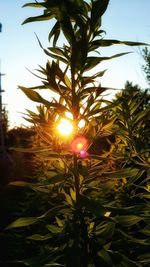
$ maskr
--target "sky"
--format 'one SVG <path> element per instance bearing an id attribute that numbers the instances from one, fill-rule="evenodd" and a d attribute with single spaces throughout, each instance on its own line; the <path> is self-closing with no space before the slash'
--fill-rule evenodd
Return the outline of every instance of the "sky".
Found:
<path id="1" fill-rule="evenodd" d="M 3 103 L 6 104 L 6 108 L 8 111 L 10 128 L 22 125 L 27 125 L 27 122 L 23 118 L 23 113 L 26 113 L 26 109 L 35 110 L 35 104 L 24 95 L 18 87 L 20 85 L 27 87 L 36 86 L 34 85 L 40 84 L 40 80 L 34 77 L 27 69 L 34 71 L 40 65 L 44 67 L 48 59 L 40 47 L 35 36 L 35 32 L 46 49 L 49 45 L 48 40 L 48 34 L 52 26 L 51 22 L 37 22 L 21 25 L 24 20 L 29 17 L 40 14 L 43 10 L 26 7 L 27 8 L 22 8 L 23 4 L 30 2 L 35 2 L 32 0 L 0 0 L 0 21 L 3 25 L 2 31 L 0 34 L 0 48 L 1 72 L 6 75 L 2 77 L 2 87 L 5 91 L 2 95 Z M 150 44 L 150 20 L 149 16 L 150 6 L 150 0 L 110 0 L 109 6 L 103 16 L 102 25 L 102 29 L 106 31 L 106 39 L 113 39 L 144 42 Z M 134 53 L 102 63 L 98 70 L 108 69 L 106 73 L 100 82 L 104 86 L 112 87 L 118 89 L 122 89 L 127 80 L 139 85 L 143 89 L 148 87 L 142 68 L 144 62 L 141 55 L 142 47 L 132 47 L 116 45 L 110 48 L 105 48 L 101 51 L 102 55 L 107 56 L 117 53 L 130 51 Z"/>

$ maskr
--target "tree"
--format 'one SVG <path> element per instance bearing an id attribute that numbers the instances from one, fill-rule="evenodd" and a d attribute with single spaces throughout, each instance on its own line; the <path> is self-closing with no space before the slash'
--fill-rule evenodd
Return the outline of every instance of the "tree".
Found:
<path id="1" fill-rule="evenodd" d="M 141 51 L 143 52 L 142 55 L 145 61 L 145 63 L 142 68 L 143 68 L 144 72 L 145 72 L 146 78 L 148 82 L 149 85 L 150 83 L 150 53 L 147 47 L 146 47 Z"/>
<path id="2" fill-rule="evenodd" d="M 94 1 L 72 0 L 47 0 L 40 3 L 36 2 L 24 5 L 45 9 L 42 15 L 32 18 L 28 18 L 24 23 L 42 20 L 54 19 L 55 23 L 50 32 L 49 37 L 52 46 L 47 49 L 43 48 L 39 38 L 38 40 L 41 47 L 50 59 L 44 68 L 40 66 L 40 71 L 42 83 L 38 86 L 29 88 L 19 87 L 31 100 L 41 104 L 37 108 L 37 113 L 29 112 L 28 120 L 34 124 L 38 132 L 43 139 L 45 148 L 42 154 L 49 164 L 49 171 L 46 177 L 40 177 L 37 184 L 17 182 L 13 184 L 20 186 L 28 186 L 35 190 L 49 195 L 49 210 L 40 216 L 19 218 L 7 227 L 7 230 L 26 226 L 35 228 L 36 234 L 30 234 L 27 238 L 32 242 L 44 241 L 44 245 L 39 247 L 40 257 L 32 259 L 19 261 L 31 266 L 62 266 L 71 267 L 76 266 L 81 267 L 98 266 L 138 266 L 136 260 L 140 266 L 140 259 L 136 259 L 134 249 L 130 250 L 134 243 L 142 244 L 145 249 L 146 241 L 137 236 L 133 238 L 131 228 L 144 219 L 139 216 L 139 207 L 127 207 L 128 213 L 125 208 L 118 206 L 118 198 L 114 199 L 117 188 L 117 179 L 130 178 L 137 175 L 139 169 L 134 168 L 114 169 L 111 157 L 92 155 L 87 154 L 88 148 L 99 135 L 109 135 L 115 118 L 106 115 L 115 104 L 110 101 L 103 100 L 102 93 L 108 89 L 101 86 L 99 79 L 106 71 L 102 70 L 92 75 L 87 73 L 104 60 L 109 60 L 127 54 L 123 53 L 114 55 L 110 57 L 103 57 L 96 54 L 100 47 L 106 47 L 114 44 L 139 45 L 140 43 L 103 39 L 104 32 L 101 28 L 101 18 L 108 6 L 109 0 Z M 64 119 L 73 124 L 73 132 L 71 137 L 64 138 L 58 134 L 58 126 Z M 57 94 L 57 99 L 48 100 L 43 98 L 36 90 L 46 89 Z M 61 33 L 66 39 L 66 43 L 60 47 L 56 45 Z M 80 121 L 84 121 L 84 126 L 79 128 Z M 124 252 L 124 243 L 129 249 Z M 126 234 L 125 226 L 131 232 Z"/>
<path id="3" fill-rule="evenodd" d="M 115 118 L 114 132 L 115 136 L 117 145 L 114 149 L 114 158 L 116 153 L 121 153 L 124 159 L 122 157 L 121 163 L 125 166 L 130 166 L 135 167 L 139 166 L 141 170 L 135 178 L 133 184 L 133 178 L 131 185 L 128 181 L 127 186 L 130 192 L 130 195 L 139 196 L 139 187 L 141 196 L 142 196 L 142 186 L 147 185 L 149 184 L 149 174 L 150 142 L 149 132 L 150 118 L 150 96 L 147 90 L 140 89 L 138 85 L 133 85 L 131 82 L 127 81 L 124 89 L 117 94 L 113 102 L 118 102 L 118 106 L 111 108 Z"/>

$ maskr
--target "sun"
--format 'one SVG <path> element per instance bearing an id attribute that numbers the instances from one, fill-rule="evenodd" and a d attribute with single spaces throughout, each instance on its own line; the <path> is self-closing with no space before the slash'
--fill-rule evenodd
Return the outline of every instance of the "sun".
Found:
<path id="1" fill-rule="evenodd" d="M 61 136 L 67 137 L 71 135 L 72 134 L 74 129 L 73 124 L 69 120 L 62 118 L 56 127 L 58 132 Z"/>

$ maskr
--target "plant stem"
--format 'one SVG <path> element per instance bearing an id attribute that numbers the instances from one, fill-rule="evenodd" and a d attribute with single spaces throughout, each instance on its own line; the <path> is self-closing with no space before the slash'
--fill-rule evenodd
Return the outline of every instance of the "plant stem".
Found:
<path id="1" fill-rule="evenodd" d="M 78 162 L 77 155 L 74 155 L 73 157 L 74 171 L 74 183 L 76 195 L 76 203 L 78 207 L 79 201 L 79 181 L 78 166 Z"/>

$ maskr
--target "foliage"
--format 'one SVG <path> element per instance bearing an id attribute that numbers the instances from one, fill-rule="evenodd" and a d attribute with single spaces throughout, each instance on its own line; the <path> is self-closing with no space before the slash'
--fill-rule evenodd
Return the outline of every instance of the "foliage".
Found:
<path id="1" fill-rule="evenodd" d="M 121 165 L 127 166 L 138 167 L 139 171 L 138 175 L 126 184 L 127 188 L 131 190 L 129 194 L 133 197 L 142 197 L 142 195 L 149 198 L 149 194 L 146 194 L 149 182 L 149 175 L 150 153 L 150 139 L 149 135 L 150 115 L 150 96 L 147 90 L 143 91 L 137 86 L 133 86 L 131 82 L 127 82 L 124 90 L 117 95 L 115 102 L 119 100 L 119 104 L 115 107 L 112 110 L 116 119 L 116 124 L 114 129 L 115 133 L 116 142 L 112 151 L 114 150 L 116 155 L 116 160 L 119 159 L 119 153 L 125 157 L 121 159 Z"/>
<path id="2" fill-rule="evenodd" d="M 143 69 L 147 79 L 149 85 L 150 83 L 150 53 L 147 47 L 145 47 L 142 51 L 142 55 L 144 59 L 145 63 L 143 66 Z"/>
<path id="3" fill-rule="evenodd" d="M 43 14 L 33 18 L 28 18 L 24 23 L 28 22 L 54 19 L 55 23 L 49 35 L 51 47 L 44 49 L 39 39 L 38 40 L 41 47 L 50 59 L 44 68 L 40 66 L 39 71 L 42 83 L 38 86 L 29 88 L 19 87 L 31 100 L 41 104 L 37 108 L 37 113 L 28 110 L 29 117 L 27 119 L 34 124 L 37 131 L 43 140 L 42 147 L 38 154 L 45 160 L 47 167 L 46 172 L 37 178 L 37 182 L 13 182 L 15 186 L 31 188 L 30 190 L 47 197 L 47 205 L 42 203 L 37 213 L 32 209 L 28 214 L 24 213 L 18 217 L 5 228 L 7 234 L 11 233 L 13 238 L 26 237 L 26 244 L 37 249 L 31 257 L 24 254 L 19 258 L 13 258 L 15 264 L 23 264 L 29 266 L 63 266 L 70 267 L 77 266 L 81 267 L 100 266 L 106 267 L 115 266 L 149 266 L 149 254 L 147 250 L 150 246 L 149 235 L 149 188 L 146 184 L 143 189 L 144 193 L 137 204 L 127 189 L 127 184 L 133 185 L 141 173 L 141 164 L 132 164 L 134 149 L 134 130 L 137 137 L 148 111 L 136 116 L 139 105 L 134 99 L 134 94 L 132 101 L 120 99 L 113 102 L 105 100 L 103 94 L 107 89 L 101 86 L 98 79 L 106 73 L 103 69 L 93 75 L 87 73 L 104 60 L 112 59 L 127 53 L 116 54 L 110 57 L 101 57 L 98 48 L 115 44 L 138 45 L 142 43 L 103 39 L 104 32 L 101 28 L 101 18 L 107 7 L 109 0 L 94 1 L 72 0 L 45 0 L 47 1 L 27 4 L 25 6 L 44 8 Z M 115 128 L 117 135 L 115 144 L 110 144 L 110 149 L 100 155 L 88 154 L 84 157 L 79 153 L 73 153 L 71 145 L 76 138 L 83 137 L 87 140 L 87 150 L 98 136 L 109 136 Z M 73 122 L 74 132 L 71 138 L 63 138 L 58 135 L 55 126 L 61 119 L 67 117 L 67 112 L 72 116 L 67 119 Z M 56 93 L 57 98 L 50 100 L 44 98 L 35 90 L 44 90 Z M 66 39 L 66 44 L 61 47 L 56 46 L 61 33 Z M 129 110 L 134 114 L 134 125 L 131 125 Z M 78 125 L 83 119 L 85 124 L 81 129 Z M 144 170 L 148 167 L 144 165 Z"/>

